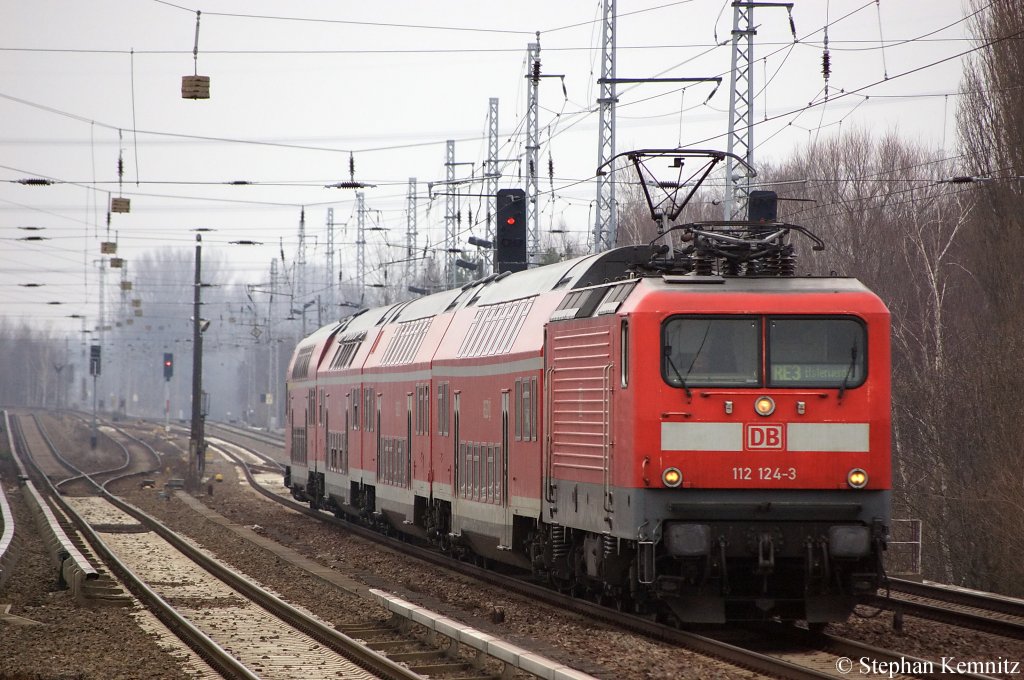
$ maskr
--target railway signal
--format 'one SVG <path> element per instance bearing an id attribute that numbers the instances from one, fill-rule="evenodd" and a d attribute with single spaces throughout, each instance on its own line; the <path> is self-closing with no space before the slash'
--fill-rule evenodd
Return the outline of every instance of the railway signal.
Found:
<path id="1" fill-rule="evenodd" d="M 166 381 L 169 381 L 173 375 L 173 353 L 164 353 L 163 358 L 163 374 Z"/>
<path id="2" fill-rule="evenodd" d="M 97 376 L 101 374 L 101 349 L 100 345 L 90 345 L 90 362 L 89 364 L 91 376 Z"/>
<path id="3" fill-rule="evenodd" d="M 527 222 L 525 192 L 520 189 L 501 189 L 496 194 L 497 211 L 496 248 L 496 271 L 501 272 L 509 271 L 514 272 L 527 269 L 527 240 L 526 228 Z"/>

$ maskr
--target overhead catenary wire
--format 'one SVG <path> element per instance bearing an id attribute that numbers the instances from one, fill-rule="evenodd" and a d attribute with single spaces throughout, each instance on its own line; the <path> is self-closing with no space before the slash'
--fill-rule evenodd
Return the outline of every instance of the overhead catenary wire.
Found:
<path id="1" fill-rule="evenodd" d="M 565 130 L 566 124 L 572 123 L 575 124 L 568 116 L 570 114 L 565 114 L 564 116 L 560 115 L 557 118 L 555 124 L 549 126 L 548 131 L 550 134 L 543 140 L 545 145 L 549 145 L 554 138 L 561 135 Z M 204 201 L 211 200 L 207 197 L 198 196 L 196 197 L 167 197 L 173 200 L 186 200 L 193 198 Z M 855 105 L 854 109 L 863 105 L 867 102 L 867 98 L 865 95 L 861 95 L 863 98 Z M 275 183 L 265 182 L 255 182 L 254 185 L 272 186 Z M 341 152 L 351 154 L 353 150 L 349 149 L 340 149 Z M 554 194 L 549 194 L 549 204 L 554 200 Z M 787 45 L 791 53 L 795 47 L 792 45 Z M 404 177 L 401 181 L 397 180 L 395 182 L 396 185 L 400 183 L 404 184 Z M 139 185 L 138 170 L 136 172 L 137 187 Z M 134 116 L 133 114 L 133 132 L 136 127 Z M 475 211 L 475 216 L 480 217 L 480 210 Z M 282 182 L 281 186 L 287 186 L 290 182 Z M 559 114 L 564 114 L 565 105 L 563 101 L 563 111 L 559 112 Z M 342 201 L 334 201 L 330 203 L 335 205 Z M 332 151 L 339 151 L 339 149 L 325 149 Z M 300 183 L 297 181 L 293 181 L 290 183 L 295 184 Z M 781 70 L 781 66 L 776 71 L 777 74 Z M 581 112 L 581 115 L 585 116 L 587 112 Z M 290 205 L 286 203 L 282 203 L 279 205 Z M 475 222 L 478 220 L 468 220 L 471 222 Z M 685 95 L 680 96 L 685 100 Z M 147 184 L 153 184 L 153 182 L 147 182 Z M 201 183 L 195 183 L 198 187 Z M 581 181 L 586 182 L 587 178 Z M 833 45 L 837 44 L 833 40 Z M 682 138 L 682 133 L 680 133 L 680 138 Z M 138 160 L 137 155 L 136 157 L 136 163 Z M 151 194 L 154 195 L 159 196 L 159 194 Z M 553 190 L 556 188 L 552 185 Z M 836 123 L 828 123 L 832 125 Z M 184 185 L 189 183 L 181 183 Z M 276 202 L 274 205 L 278 205 Z"/>

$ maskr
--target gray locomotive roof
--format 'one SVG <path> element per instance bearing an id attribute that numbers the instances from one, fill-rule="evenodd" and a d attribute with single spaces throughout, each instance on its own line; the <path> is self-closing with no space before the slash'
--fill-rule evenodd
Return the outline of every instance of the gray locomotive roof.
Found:
<path id="1" fill-rule="evenodd" d="M 650 250 L 642 247 L 626 247 L 500 276 L 490 277 L 469 283 L 462 288 L 444 291 L 387 307 L 373 308 L 357 315 L 342 329 L 339 337 L 348 337 L 377 325 L 386 316 L 389 322 L 405 322 L 433 316 L 469 304 L 480 306 L 489 305 L 530 297 L 556 289 L 569 290 L 619 279 L 625 276 L 627 266 L 637 258 L 649 258 Z"/>
<path id="2" fill-rule="evenodd" d="M 395 318 L 396 322 L 410 321 L 433 316 L 444 312 L 457 297 L 463 292 L 459 289 L 453 289 L 412 300 L 407 304 Z"/>
<path id="3" fill-rule="evenodd" d="M 387 306 L 368 309 L 358 313 L 349 319 L 347 325 L 343 319 L 344 326 L 339 335 L 339 339 L 349 337 L 365 331 L 373 327 L 388 313 L 395 309 L 398 305 Z"/>
<path id="4" fill-rule="evenodd" d="M 471 304 L 477 306 L 491 305 L 529 297 L 554 290 L 569 291 L 627 278 L 630 265 L 647 261 L 651 253 L 650 248 L 642 246 L 627 246 L 554 264 L 500 276 L 493 276 L 470 283 L 460 289 L 452 289 L 393 305 L 368 309 L 341 321 L 339 340 L 354 337 L 380 324 L 384 320 L 391 322 L 404 322 L 430 317 Z M 869 292 L 868 288 L 855 278 L 833 277 L 706 277 L 691 275 L 642 276 L 647 285 L 659 288 L 711 293 L 746 291 L 755 292 L 806 292 L 810 291 Z M 339 325 L 334 323 L 315 333 L 333 332 Z"/>
<path id="5" fill-rule="evenodd" d="M 644 280 L 659 288 L 685 290 L 689 292 L 721 293 L 726 292 L 755 292 L 768 293 L 805 292 L 869 292 L 868 288 L 856 278 L 840 277 L 707 277 L 684 275 L 680 276 L 649 277 Z"/>
<path id="6" fill-rule="evenodd" d="M 650 253 L 649 249 L 630 246 L 515 273 L 489 283 L 480 292 L 475 305 L 490 305 L 528 297 L 557 289 L 566 291 L 620 279 L 627 275 L 627 266 L 640 257 L 646 259 Z"/>
<path id="7" fill-rule="evenodd" d="M 300 341 L 299 346 L 303 347 L 314 344 L 320 341 L 326 336 L 328 336 L 334 332 L 339 327 L 339 322 L 332 322 L 332 323 L 324 326 L 312 332 Z"/>

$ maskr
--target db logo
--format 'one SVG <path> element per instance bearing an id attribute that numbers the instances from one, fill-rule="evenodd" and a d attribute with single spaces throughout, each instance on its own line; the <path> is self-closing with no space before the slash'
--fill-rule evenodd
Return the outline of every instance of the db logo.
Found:
<path id="1" fill-rule="evenodd" d="M 759 425 L 748 424 L 746 427 L 745 437 L 747 449 L 774 450 L 781 450 L 784 448 L 783 425 L 779 424 Z"/>

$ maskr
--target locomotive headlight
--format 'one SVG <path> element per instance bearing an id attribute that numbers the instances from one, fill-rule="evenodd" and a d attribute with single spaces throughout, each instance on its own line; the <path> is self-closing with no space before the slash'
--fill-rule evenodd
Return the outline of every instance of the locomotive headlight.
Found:
<path id="1" fill-rule="evenodd" d="M 664 470 L 662 474 L 662 480 L 665 486 L 672 488 L 678 487 L 682 482 L 682 478 L 681 471 L 674 467 L 669 467 Z"/>
<path id="2" fill-rule="evenodd" d="M 760 396 L 754 403 L 755 411 L 761 416 L 770 416 L 774 411 L 776 406 L 774 400 L 768 396 Z"/>
<path id="3" fill-rule="evenodd" d="M 864 488 L 868 482 L 868 474 L 862 469 L 857 468 L 850 470 L 847 476 L 847 481 L 850 487 L 857 489 Z"/>

